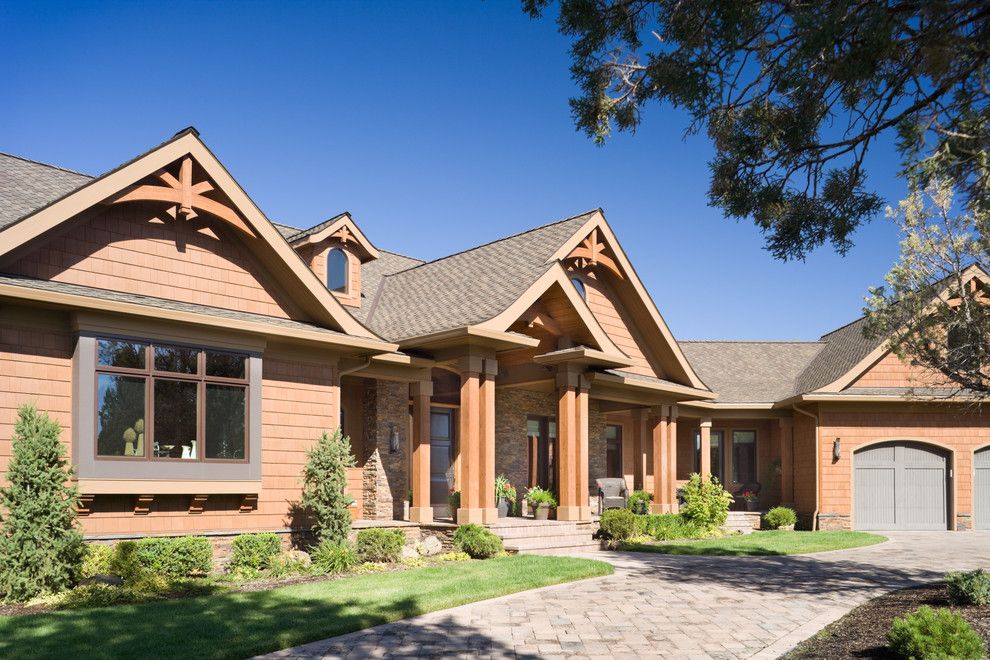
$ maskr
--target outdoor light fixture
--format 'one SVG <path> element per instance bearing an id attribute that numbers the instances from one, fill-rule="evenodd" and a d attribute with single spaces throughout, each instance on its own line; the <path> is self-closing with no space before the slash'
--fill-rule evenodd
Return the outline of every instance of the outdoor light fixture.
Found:
<path id="1" fill-rule="evenodd" d="M 393 423 L 390 427 L 389 447 L 390 453 L 397 453 L 399 450 L 400 439 L 398 429 Z"/>
<path id="2" fill-rule="evenodd" d="M 838 462 L 841 458 L 841 438 L 836 438 L 833 443 L 833 461 Z"/>

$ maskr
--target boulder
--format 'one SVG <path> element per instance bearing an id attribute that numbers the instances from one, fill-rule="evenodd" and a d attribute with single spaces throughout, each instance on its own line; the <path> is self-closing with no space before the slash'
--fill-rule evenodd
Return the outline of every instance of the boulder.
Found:
<path id="1" fill-rule="evenodd" d="M 402 549 L 401 554 L 401 559 L 407 559 L 418 558 L 419 554 L 414 546 L 405 545 Z"/>
<path id="2" fill-rule="evenodd" d="M 441 541 L 435 536 L 427 536 L 424 540 L 417 545 L 418 553 L 423 556 L 434 556 L 443 553 L 443 547 Z"/>

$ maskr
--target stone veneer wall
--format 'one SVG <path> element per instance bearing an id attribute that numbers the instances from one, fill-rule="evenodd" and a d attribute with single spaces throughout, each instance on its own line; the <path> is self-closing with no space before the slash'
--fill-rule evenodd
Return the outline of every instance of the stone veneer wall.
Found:
<path id="1" fill-rule="evenodd" d="M 506 388 L 496 390 L 495 415 L 496 432 L 495 455 L 496 474 L 504 474 L 522 495 L 528 484 L 529 465 L 527 439 L 527 419 L 529 415 L 556 417 L 558 404 L 556 392 L 539 392 Z M 605 431 L 606 420 L 596 400 L 590 400 L 589 405 L 589 498 L 593 507 L 597 507 L 597 491 L 594 484 L 595 479 L 605 476 L 607 467 Z"/>
<path id="2" fill-rule="evenodd" d="M 408 492 L 408 460 L 409 404 L 408 383 L 369 380 L 366 385 L 364 404 L 365 425 L 364 450 L 364 499 L 363 518 L 379 520 L 400 519 L 404 516 L 404 505 Z M 398 451 L 391 454 L 389 447 L 389 438 L 393 427 L 397 429 L 400 439 Z"/>

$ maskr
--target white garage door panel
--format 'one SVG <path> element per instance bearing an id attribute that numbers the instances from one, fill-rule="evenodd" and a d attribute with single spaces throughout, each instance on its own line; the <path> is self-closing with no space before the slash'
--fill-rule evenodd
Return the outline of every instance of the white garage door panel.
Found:
<path id="1" fill-rule="evenodd" d="M 897 441 L 871 447 L 855 453 L 854 504 L 855 528 L 866 530 L 947 530 L 947 489 L 948 463 L 945 453 L 934 447 L 907 441 Z"/>
<path id="2" fill-rule="evenodd" d="M 990 530 L 990 446 L 976 453 L 974 457 L 974 525 L 976 529 Z"/>

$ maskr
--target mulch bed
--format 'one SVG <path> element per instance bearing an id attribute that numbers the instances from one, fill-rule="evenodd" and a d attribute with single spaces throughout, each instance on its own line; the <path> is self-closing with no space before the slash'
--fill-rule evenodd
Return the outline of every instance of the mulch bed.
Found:
<path id="1" fill-rule="evenodd" d="M 886 636 L 894 619 L 914 611 L 923 605 L 938 608 L 946 607 L 963 616 L 983 639 L 990 649 L 990 606 L 957 607 L 949 604 L 944 583 L 935 583 L 928 585 L 900 590 L 874 599 L 852 611 L 837 621 L 831 624 L 784 656 L 788 660 L 819 658 L 894 658 L 887 646 Z"/>

